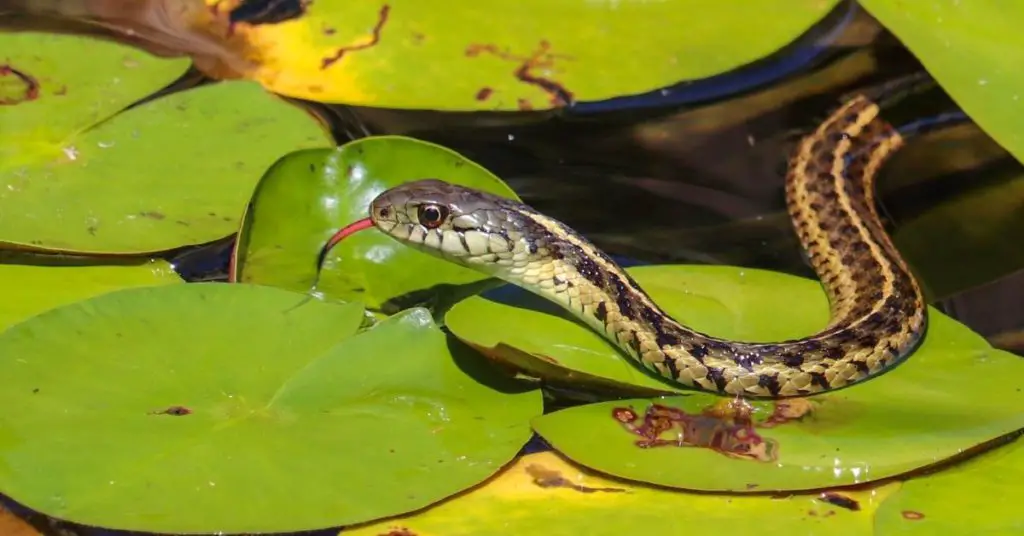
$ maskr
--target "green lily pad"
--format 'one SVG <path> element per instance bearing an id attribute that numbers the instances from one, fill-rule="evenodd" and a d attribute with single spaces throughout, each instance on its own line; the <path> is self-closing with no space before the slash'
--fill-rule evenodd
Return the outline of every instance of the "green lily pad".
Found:
<path id="1" fill-rule="evenodd" d="M 19 409 L 0 418 L 0 493 L 47 515 L 88 525 L 159 533 L 288 532 L 361 522 L 417 509 L 484 480 L 512 458 L 530 436 L 528 419 L 542 411 L 537 391 L 518 391 L 473 363 L 457 363 L 449 352 L 446 338 L 423 309 L 415 309 L 357 334 L 363 318 L 361 305 L 326 303 L 280 289 L 252 285 L 204 283 L 117 291 L 46 312 L 0 335 L 0 373 L 5 383 L 0 402 Z"/>
<path id="2" fill-rule="evenodd" d="M 701 522 L 700 534 L 710 536 L 733 536 L 739 534 L 818 534 L 859 536 L 870 534 L 875 512 L 901 485 L 897 481 L 863 489 L 834 491 L 824 496 L 818 492 L 780 497 L 761 495 L 735 496 L 679 492 L 612 479 L 567 461 L 552 451 L 527 454 L 518 459 L 495 478 L 465 494 L 422 511 L 342 531 L 339 536 L 423 535 L 472 536 L 483 534 L 503 534 L 565 536 L 622 536 L 636 534 L 656 534 L 666 536 L 686 536 L 694 533 L 693 524 L 678 521 L 681 512 Z"/>
<path id="3" fill-rule="evenodd" d="M 994 450 L 938 473 L 906 482 L 901 490 L 883 502 L 876 515 L 875 534 L 882 536 L 896 535 L 905 536 L 928 536 L 940 534 L 970 534 L 1011 535 L 1024 533 L 1024 518 L 1017 507 L 1020 500 L 1020 487 L 1024 474 L 1024 443 L 1019 439 L 1013 443 Z"/>
<path id="4" fill-rule="evenodd" d="M 410 181 L 432 177 L 514 199 L 515 193 L 490 172 L 455 152 L 434 144 L 397 136 L 379 136 L 360 139 L 337 148 L 300 151 L 284 156 L 269 169 L 260 182 L 246 214 L 234 255 L 232 280 L 274 286 L 297 291 L 309 291 L 314 282 L 318 255 L 322 246 L 335 231 L 359 219 L 368 217 L 369 202 L 385 190 Z M 417 300 L 416 294 L 430 291 L 474 293 L 487 277 L 476 271 L 458 266 L 404 246 L 376 230 L 367 230 L 344 240 L 327 257 L 317 290 L 330 297 L 345 300 L 358 300 L 373 308 L 380 308 L 392 300 Z"/>
<path id="5" fill-rule="evenodd" d="M 5 296 L 0 308 L 0 332 L 12 325 L 47 310 L 123 288 L 179 283 L 183 282 L 167 261 L 157 260 L 124 262 L 115 264 L 92 259 L 77 261 L 57 260 L 47 263 L 45 258 L 32 258 L 0 254 L 0 295 Z"/>
<path id="6" fill-rule="evenodd" d="M 757 401 L 749 403 L 749 419 L 725 397 L 690 390 L 686 396 L 606 402 L 563 410 L 534 419 L 534 429 L 555 447 L 575 461 L 608 474 L 677 488 L 737 492 L 809 489 L 869 482 L 918 469 L 1024 427 L 1024 392 L 1020 388 L 1024 359 L 992 348 L 982 337 L 932 308 L 928 335 L 922 345 L 907 361 L 886 374 L 850 388 L 790 402 Z M 759 341 L 783 340 L 808 335 L 828 324 L 827 300 L 816 281 L 779 273 L 723 266 L 651 266 L 628 270 L 667 312 L 695 329 L 732 339 Z M 468 343 L 484 347 L 497 341 L 530 352 L 546 352 L 565 368 L 629 384 L 638 384 L 635 373 L 609 363 L 628 359 L 596 333 L 566 319 L 563 313 L 544 312 L 473 297 L 455 306 L 445 318 L 449 330 Z M 620 419 L 638 426 L 660 417 L 670 425 L 663 433 L 677 438 L 683 426 L 691 426 L 685 443 L 645 449 L 644 429 L 634 430 Z"/>
<path id="7" fill-rule="evenodd" d="M 496 359 L 508 362 L 525 373 L 543 374 L 546 379 L 553 376 L 625 392 L 637 388 L 647 391 L 644 396 L 691 392 L 637 366 L 602 338 L 554 304 L 509 286 L 482 296 L 473 296 L 455 305 L 445 316 L 445 324 L 457 337 Z M 799 337 L 817 330 L 829 313 L 827 301 L 818 287 L 814 296 L 797 308 L 788 307 L 785 315 L 771 314 L 751 320 L 753 312 L 773 309 L 792 300 L 793 288 L 779 281 L 794 281 L 798 288 L 807 281 L 761 270 L 741 270 L 726 278 L 718 268 L 694 266 L 629 268 L 629 272 L 644 277 L 643 286 L 679 321 L 696 327 L 707 326 L 713 330 L 726 330 L 741 339 L 755 339 L 763 333 L 787 337 Z"/>
<path id="8" fill-rule="evenodd" d="M 861 4 L 906 46 L 974 121 L 1019 160 L 1024 161 L 1024 134 L 1018 126 L 1024 121 L 1024 75 L 1019 68 L 1024 59 L 1024 36 L 1020 32 L 1018 23 L 1024 16 L 1024 3 L 995 0 L 912 2 L 885 0 L 860 0 Z"/>
<path id="9" fill-rule="evenodd" d="M 6 62 L 18 69 L 19 76 L 3 75 L 3 95 L 38 84 L 34 99 L 26 97 L 0 109 L 0 237 L 0 241 L 41 249 L 81 252 L 132 253 L 157 251 L 216 240 L 236 231 L 247 200 L 261 173 L 282 153 L 301 148 L 332 145 L 324 129 L 301 109 L 287 104 L 252 82 L 228 82 L 172 93 L 124 111 L 127 106 L 166 85 L 185 69 L 187 62 L 156 59 L 127 47 L 84 38 L 31 33 L 0 34 Z"/>
<path id="10" fill-rule="evenodd" d="M 250 3 L 235 3 L 170 27 L 179 32 L 183 26 L 207 39 L 217 39 L 221 55 L 211 59 L 209 45 L 197 50 L 187 46 L 197 40 L 174 36 L 158 44 L 183 43 L 185 52 L 199 52 L 196 66 L 215 77 L 238 76 L 259 81 L 276 93 L 317 101 L 381 107 L 456 110 L 509 110 L 558 108 L 570 101 L 594 101 L 652 91 L 681 82 L 708 77 L 741 67 L 771 55 L 797 39 L 836 6 L 839 0 L 788 0 L 782 10 L 777 0 L 615 2 L 526 0 L 514 3 L 449 3 L 442 9 L 420 1 L 400 0 L 378 3 L 321 0 L 292 8 L 292 4 L 268 11 Z M 160 31 L 142 21 L 122 20 L 118 23 Z M 232 61 L 236 55 L 250 61 Z"/>

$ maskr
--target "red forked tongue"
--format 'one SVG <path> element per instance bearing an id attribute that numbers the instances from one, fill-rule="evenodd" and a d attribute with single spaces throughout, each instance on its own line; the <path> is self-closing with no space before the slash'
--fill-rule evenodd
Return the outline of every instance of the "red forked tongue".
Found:
<path id="1" fill-rule="evenodd" d="M 330 238 L 320 251 L 317 264 L 318 268 L 322 266 L 327 254 L 335 246 L 341 241 L 351 235 L 363 230 L 373 227 L 373 221 L 369 218 L 364 218 L 346 226 L 334 234 Z"/>

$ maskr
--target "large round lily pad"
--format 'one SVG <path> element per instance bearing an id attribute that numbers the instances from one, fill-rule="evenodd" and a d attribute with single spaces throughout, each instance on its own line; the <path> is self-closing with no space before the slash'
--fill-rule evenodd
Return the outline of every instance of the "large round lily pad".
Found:
<path id="1" fill-rule="evenodd" d="M 281 154 L 298 149 L 333 144 L 324 129 L 304 111 L 281 100 L 251 82 L 227 82 L 173 93 L 125 110 L 127 106 L 171 82 L 187 66 L 187 62 L 159 60 L 127 47 L 85 38 L 31 33 L 0 34 L 0 48 L 11 71 L 0 71 L 4 96 L 15 100 L 0 108 L 0 233 L 0 241 L 41 249 L 83 252 L 130 253 L 158 251 L 215 240 L 236 232 L 248 198 L 263 171 Z"/>
<path id="2" fill-rule="evenodd" d="M 777 0 L 677 0 L 657 2 L 595 2 L 588 0 L 530 0 L 511 3 L 452 2 L 442 7 L 416 0 L 391 0 L 385 3 L 332 0 L 286 4 L 268 10 L 250 2 L 206 0 L 218 7 L 191 19 L 204 38 L 222 38 L 226 54 L 243 56 L 251 62 L 225 61 L 203 49 L 196 65 L 215 76 L 240 76 L 259 81 L 277 93 L 318 101 L 397 108 L 461 110 L 537 110 L 561 107 L 573 101 L 594 101 L 652 91 L 674 84 L 721 74 L 769 56 L 797 39 L 836 6 L 839 0 L 787 0 L 783 10 Z"/>
<path id="3" fill-rule="evenodd" d="M 12 325 L 49 309 L 124 288 L 179 283 L 183 282 L 167 261 L 158 260 L 144 261 L 104 262 L 97 259 L 77 261 L 15 255 L 0 255 L 0 296 L 5 296 L 0 305 L 0 332 Z"/>
<path id="4" fill-rule="evenodd" d="M 992 348 L 982 337 L 932 308 L 928 334 L 923 344 L 907 361 L 886 374 L 846 389 L 788 402 L 755 401 L 736 406 L 730 398 L 691 391 L 686 396 L 606 402 L 571 408 L 535 419 L 535 430 L 573 460 L 613 475 L 679 488 L 738 492 L 807 489 L 867 482 L 915 470 L 940 461 L 978 444 L 1024 428 L 1024 391 L 1020 390 L 1024 359 Z M 760 341 L 782 340 L 811 334 L 828 323 L 827 301 L 816 281 L 778 273 L 723 266 L 650 266 L 628 270 L 669 314 L 701 331 L 733 339 Z M 457 336 L 478 347 L 493 346 L 496 341 L 530 355 L 541 354 L 556 360 L 559 367 L 636 386 L 638 372 L 610 364 L 627 359 L 595 333 L 567 319 L 561 312 L 543 312 L 474 297 L 458 304 L 446 317 L 447 326 Z"/>
<path id="5" fill-rule="evenodd" d="M 208 283 L 123 290 L 46 312 L 0 335 L 1 404 L 17 409 L 0 418 L 0 492 L 42 513 L 87 525 L 162 533 L 285 532 L 362 522 L 420 508 L 485 479 L 512 458 L 530 436 L 528 419 L 541 411 L 539 393 L 493 383 L 486 369 L 454 361 L 444 336 L 423 309 L 412 310 L 360 333 L 364 310 L 357 304 L 330 304 L 271 287 Z"/>
<path id="6" fill-rule="evenodd" d="M 515 193 L 493 174 L 454 151 L 429 143 L 398 136 L 368 137 L 333 149 L 315 149 L 296 152 L 283 157 L 270 168 L 260 182 L 246 214 L 234 255 L 233 280 L 268 285 L 299 291 L 309 291 L 314 282 L 318 255 L 322 246 L 335 231 L 359 219 L 368 217 L 369 204 L 381 191 L 417 179 L 434 178 L 515 199 Z M 415 294 L 433 291 L 459 294 L 458 286 L 465 286 L 462 292 L 475 292 L 477 283 L 487 278 L 478 272 L 458 266 L 404 246 L 374 228 L 348 238 L 335 247 L 327 257 L 317 290 L 334 298 L 359 300 L 376 309 L 393 300 L 420 300 Z"/>
<path id="7" fill-rule="evenodd" d="M 569 462 L 551 451 L 522 456 L 494 479 L 468 493 L 423 511 L 343 531 L 340 536 L 364 536 L 430 534 L 450 536 L 473 536 L 481 534 L 507 534 L 565 536 L 619 536 L 635 534 L 656 534 L 666 536 L 685 536 L 693 534 L 695 524 L 700 526 L 699 534 L 711 536 L 764 533 L 767 526 L 772 534 L 821 534 L 859 536 L 870 534 L 875 512 L 901 484 L 897 482 L 856 490 L 841 490 L 775 497 L 764 495 L 734 496 L 690 493 L 661 489 L 608 478 Z"/>

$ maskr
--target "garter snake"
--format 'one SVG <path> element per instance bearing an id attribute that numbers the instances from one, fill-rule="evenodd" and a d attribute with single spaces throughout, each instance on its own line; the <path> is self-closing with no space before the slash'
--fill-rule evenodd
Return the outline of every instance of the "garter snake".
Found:
<path id="1" fill-rule="evenodd" d="M 693 330 L 670 318 L 615 261 L 567 226 L 515 201 L 433 179 L 413 181 L 383 192 L 371 202 L 370 216 L 339 231 L 324 245 L 324 252 L 350 233 L 373 226 L 402 243 L 519 286 L 560 305 L 647 368 L 679 385 L 722 394 L 777 398 L 812 394 L 843 387 L 870 378 L 896 365 L 914 349 L 926 330 L 926 306 L 918 283 L 886 233 L 875 206 L 874 181 L 880 167 L 904 142 L 900 134 L 879 116 L 879 105 L 861 94 L 847 101 L 798 144 L 786 173 L 785 196 L 793 227 L 829 299 L 831 320 L 820 332 L 800 339 L 766 343 L 726 340 Z"/>

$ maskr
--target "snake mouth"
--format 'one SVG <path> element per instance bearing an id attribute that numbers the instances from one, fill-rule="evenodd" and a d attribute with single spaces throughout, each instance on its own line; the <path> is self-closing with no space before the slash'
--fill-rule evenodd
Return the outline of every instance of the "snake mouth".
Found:
<path id="1" fill-rule="evenodd" d="M 321 249 L 318 257 L 317 266 L 322 267 L 328 253 L 339 243 L 346 238 L 356 233 L 374 226 L 374 221 L 368 217 L 356 221 L 342 228 L 331 236 Z"/>

